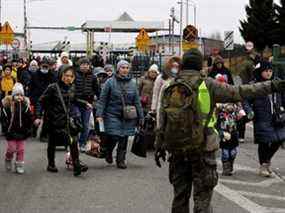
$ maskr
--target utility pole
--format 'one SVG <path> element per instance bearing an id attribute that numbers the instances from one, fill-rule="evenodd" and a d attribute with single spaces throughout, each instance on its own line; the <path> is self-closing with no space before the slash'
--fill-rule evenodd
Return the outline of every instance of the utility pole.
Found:
<path id="1" fill-rule="evenodd" d="M 186 0 L 186 26 L 188 26 L 189 22 L 189 0 Z"/>
<path id="2" fill-rule="evenodd" d="M 0 30 L 2 30 L 2 0 L 0 0 Z"/>
<path id="3" fill-rule="evenodd" d="M 179 2 L 180 6 L 180 41 L 179 54 L 181 58 L 182 56 L 183 50 L 182 52 L 183 46 L 182 47 L 183 39 L 183 0 L 182 0 Z"/>
<path id="4" fill-rule="evenodd" d="M 28 49 L 27 40 L 27 26 L 28 25 L 27 20 L 27 0 L 24 0 L 24 47 L 27 53 Z"/>

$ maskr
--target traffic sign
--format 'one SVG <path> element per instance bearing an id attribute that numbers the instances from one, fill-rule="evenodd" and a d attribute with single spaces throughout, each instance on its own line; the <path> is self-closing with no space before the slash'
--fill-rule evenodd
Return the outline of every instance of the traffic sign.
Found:
<path id="1" fill-rule="evenodd" d="M 2 44 L 6 44 L 6 45 L 10 44 L 11 45 L 14 39 L 14 33 L 9 23 L 8 22 L 4 22 L 6 23 L 2 26 L 2 28 L 0 32 L 0 43 Z"/>
<path id="2" fill-rule="evenodd" d="M 225 31 L 224 36 L 225 34 L 224 42 L 224 46 L 225 50 L 234 50 L 234 31 Z"/>
<path id="3" fill-rule="evenodd" d="M 198 31 L 196 27 L 192 25 L 188 25 L 183 31 L 183 39 L 186 41 L 191 42 L 195 41 L 198 37 Z"/>
<path id="4" fill-rule="evenodd" d="M 20 41 L 18 39 L 14 39 L 11 45 L 13 49 L 18 49 L 20 46 Z"/>
<path id="5" fill-rule="evenodd" d="M 150 42 L 150 38 L 148 34 L 145 30 L 146 29 L 141 29 L 141 30 L 136 38 L 136 45 L 137 49 L 144 52 L 148 50 L 149 48 Z"/>

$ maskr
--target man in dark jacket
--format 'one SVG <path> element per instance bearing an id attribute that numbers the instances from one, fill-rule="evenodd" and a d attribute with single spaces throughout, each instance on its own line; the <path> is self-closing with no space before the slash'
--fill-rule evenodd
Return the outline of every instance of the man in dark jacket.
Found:
<path id="1" fill-rule="evenodd" d="M 257 84 L 249 85 L 244 85 L 236 87 L 226 84 L 221 84 L 210 78 L 204 79 L 201 74 L 203 59 L 202 54 L 196 49 L 192 49 L 184 54 L 182 68 L 179 78 L 191 85 L 193 89 L 198 89 L 197 101 L 195 113 L 194 121 L 191 125 L 192 130 L 191 138 L 196 138 L 189 141 L 188 137 L 182 144 L 177 141 L 172 142 L 171 146 L 165 142 L 164 134 L 164 129 L 167 122 L 165 113 L 161 106 L 160 115 L 160 126 L 158 130 L 158 137 L 156 143 L 156 148 L 155 157 L 157 165 L 160 167 L 160 158 L 165 159 L 166 154 L 165 149 L 169 152 L 170 156 L 169 161 L 169 175 L 170 181 L 174 188 L 174 199 L 172 205 L 172 213 L 189 213 L 189 202 L 193 183 L 194 191 L 194 213 L 208 213 L 212 212 L 211 203 L 214 188 L 218 182 L 217 166 L 215 152 L 219 147 L 217 143 L 218 136 L 214 128 L 215 124 L 213 114 L 216 103 L 239 102 L 246 98 L 261 96 L 285 89 L 285 81 L 272 81 L 261 82 Z M 184 132 L 183 123 L 180 123 L 179 126 L 171 129 L 180 129 Z M 197 148 L 193 152 L 193 145 Z M 183 134 L 178 131 L 176 135 Z M 162 104 L 164 95 L 164 92 L 162 95 Z M 176 79 L 175 81 L 180 82 Z"/>
<path id="2" fill-rule="evenodd" d="M 47 59 L 43 59 L 40 65 L 40 66 L 39 70 L 33 73 L 31 73 L 31 78 L 29 86 L 29 96 L 36 113 L 35 116 L 35 126 L 39 125 L 41 121 L 42 109 L 39 100 L 40 97 L 50 84 L 51 84 L 56 81 L 55 77 L 54 76 L 49 69 L 49 62 Z M 42 131 L 43 136 L 45 132 L 46 131 Z"/>
<path id="3" fill-rule="evenodd" d="M 75 108 L 77 113 L 80 115 L 83 128 L 78 141 L 80 147 L 80 151 L 84 152 L 85 151 L 85 147 L 89 132 L 89 124 L 90 116 L 92 111 L 95 98 L 96 97 L 94 96 L 99 97 L 99 90 L 98 81 L 95 75 L 93 75 L 91 68 L 90 62 L 88 58 L 81 58 L 79 61 L 79 69 L 76 73 L 75 86 L 75 96 L 77 100 L 85 104 L 84 105 L 83 107 L 78 105 Z"/>

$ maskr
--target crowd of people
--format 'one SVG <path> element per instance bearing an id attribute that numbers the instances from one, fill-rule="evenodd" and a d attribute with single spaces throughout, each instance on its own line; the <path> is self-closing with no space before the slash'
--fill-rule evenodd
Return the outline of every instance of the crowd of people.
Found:
<path id="1" fill-rule="evenodd" d="M 5 155 L 5 166 L 8 172 L 12 170 L 13 155 L 16 154 L 15 169 L 18 174 L 24 173 L 24 160 L 25 140 L 31 136 L 35 136 L 37 131 L 41 128 L 40 138 L 48 140 L 47 153 L 47 172 L 58 172 L 55 161 L 56 146 L 61 145 L 68 147 L 70 152 L 74 177 L 88 170 L 88 166 L 81 161 L 78 154 L 86 152 L 86 144 L 91 134 L 99 133 L 90 131 L 90 120 L 103 125 L 101 137 L 105 160 L 109 164 L 113 164 L 113 150 L 117 145 L 116 164 L 119 169 L 127 169 L 126 159 L 129 137 L 136 135 L 136 129 L 143 127 L 147 116 L 152 116 L 156 122 L 153 129 L 154 137 L 148 142 L 155 151 L 155 161 L 160 168 L 160 158 L 165 159 L 167 150 L 170 164 L 169 174 L 170 181 L 174 188 L 174 198 L 171 213 L 189 212 L 189 199 L 191 194 L 192 182 L 195 189 L 195 212 L 208 212 L 212 194 L 218 180 L 215 151 L 220 148 L 223 167 L 223 175 L 229 176 L 234 174 L 234 162 L 238 154 L 239 143 L 244 141 L 245 124 L 252 120 L 254 125 L 254 140 L 258 145 L 258 154 L 260 163 L 259 176 L 270 177 L 272 173 L 270 166 L 272 158 L 285 139 L 285 131 L 282 118 L 285 104 L 284 96 L 280 92 L 285 82 L 275 80 L 271 62 L 258 56 L 252 48 L 246 48 L 247 58 L 240 68 L 241 72 L 240 77 L 243 85 L 237 85 L 230 71 L 217 51 L 208 62 L 208 75 L 205 77 L 202 54 L 196 48 L 184 53 L 183 57 L 170 57 L 161 70 L 153 63 L 137 82 L 130 74 L 131 64 L 125 60 L 120 60 L 115 66 L 108 64 L 95 67 L 88 58 L 84 57 L 75 62 L 70 61 L 68 53 L 62 52 L 57 61 L 50 58 L 39 58 L 28 61 L 21 60 L 2 63 L 2 70 L 0 86 L 1 96 L 1 118 L 2 130 L 7 140 L 7 147 Z M 220 143 L 216 143 L 218 135 Z M 197 151 L 202 147 L 204 151 Z"/>

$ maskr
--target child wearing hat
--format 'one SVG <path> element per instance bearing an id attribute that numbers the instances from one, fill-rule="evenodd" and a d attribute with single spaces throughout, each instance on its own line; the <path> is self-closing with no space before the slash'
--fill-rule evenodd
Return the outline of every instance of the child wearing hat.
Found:
<path id="1" fill-rule="evenodd" d="M 221 157 L 223 168 L 222 175 L 229 176 L 233 175 L 234 169 L 234 162 L 238 153 L 239 139 L 237 124 L 238 120 L 239 107 L 235 104 L 231 103 L 227 103 L 223 104 L 217 104 L 216 110 L 217 118 L 217 129 L 219 133 L 220 137 L 220 141 Z M 222 84 L 227 84 L 228 80 L 226 76 L 218 73 L 215 77 L 216 81 Z"/>
<path id="2" fill-rule="evenodd" d="M 15 154 L 16 155 L 15 168 L 16 173 L 20 174 L 24 174 L 24 159 L 25 145 L 25 141 L 29 136 L 32 123 L 32 120 L 30 108 L 30 103 L 28 98 L 24 96 L 24 92 L 23 85 L 19 83 L 16 83 L 13 88 L 11 96 L 6 96 L 2 101 L 3 108 L 2 109 L 2 124 L 4 132 L 7 142 L 7 146 L 5 156 L 5 167 L 7 171 L 12 171 L 12 162 Z"/>

